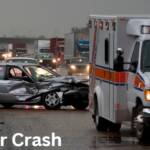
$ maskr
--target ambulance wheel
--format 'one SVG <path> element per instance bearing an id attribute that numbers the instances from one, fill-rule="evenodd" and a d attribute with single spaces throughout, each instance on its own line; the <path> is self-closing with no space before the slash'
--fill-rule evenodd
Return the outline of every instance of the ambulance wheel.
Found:
<path id="1" fill-rule="evenodd" d="M 104 118 L 96 116 L 95 125 L 97 130 L 100 131 L 107 131 L 108 127 L 107 129 L 108 126 L 108 124 L 107 120 L 104 119 Z"/>
<path id="2" fill-rule="evenodd" d="M 136 132 L 136 120 L 137 112 L 137 108 L 135 106 L 132 110 L 131 124 L 131 130 L 132 134 L 134 134 L 135 136 Z"/>
<path id="3" fill-rule="evenodd" d="M 136 131 L 136 135 L 139 141 L 145 141 L 145 140 L 147 136 L 147 132 L 148 134 L 147 130 L 148 132 L 147 128 L 144 123 L 137 123 Z"/>
<path id="4" fill-rule="evenodd" d="M 143 105 L 139 105 L 138 107 L 133 108 L 132 119 L 131 127 L 134 132 L 136 135 L 139 141 L 144 141 L 147 136 L 147 132 L 148 130 L 143 121 L 142 106 Z"/>
<path id="5" fill-rule="evenodd" d="M 93 116 L 96 128 L 98 131 L 106 131 L 107 130 L 108 124 L 107 120 L 103 119 L 105 118 L 99 117 L 98 109 L 98 105 L 96 96 L 95 95 L 94 108 L 94 115 Z"/>

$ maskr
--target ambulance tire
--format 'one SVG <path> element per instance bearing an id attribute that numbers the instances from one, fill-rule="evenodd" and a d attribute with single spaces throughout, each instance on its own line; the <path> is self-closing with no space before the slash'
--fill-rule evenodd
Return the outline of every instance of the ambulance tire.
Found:
<path id="1" fill-rule="evenodd" d="M 147 135 L 148 132 L 146 131 L 148 131 L 146 126 L 145 126 L 144 122 L 138 122 L 137 120 L 136 125 L 136 135 L 139 141 L 144 141 L 146 139 Z M 136 117 L 140 117 L 141 116 L 142 118 L 142 114 L 141 111 L 139 111 Z"/>
<path id="2" fill-rule="evenodd" d="M 132 124 L 131 122 L 132 126 L 131 124 L 132 129 L 136 135 L 136 136 L 140 142 L 141 142 L 145 141 L 146 137 L 147 137 L 149 132 L 148 133 L 148 129 L 145 125 L 144 122 L 142 122 L 138 121 L 138 117 L 142 117 L 142 105 L 140 105 L 138 106 L 134 108 L 133 107 L 132 120 Z"/>
<path id="3" fill-rule="evenodd" d="M 107 131 L 108 127 L 108 121 L 105 119 L 101 117 L 96 116 L 98 117 L 95 122 L 96 127 L 97 131 Z"/>
<path id="4" fill-rule="evenodd" d="M 132 110 L 131 124 L 131 131 L 134 136 L 136 133 L 136 128 L 135 121 L 137 113 L 137 109 L 134 107 Z"/>
<path id="5" fill-rule="evenodd" d="M 146 140 L 147 140 L 147 135 L 149 137 L 148 133 L 149 133 L 148 129 L 145 125 L 144 123 L 137 123 L 136 131 L 136 135 L 139 141 L 142 142 Z"/>
<path id="6" fill-rule="evenodd" d="M 99 112 L 98 107 L 97 98 L 95 95 L 94 102 L 94 116 L 93 116 L 95 124 L 97 131 L 106 131 L 108 126 L 108 121 L 105 119 L 101 117 L 99 117 L 98 110 Z"/>

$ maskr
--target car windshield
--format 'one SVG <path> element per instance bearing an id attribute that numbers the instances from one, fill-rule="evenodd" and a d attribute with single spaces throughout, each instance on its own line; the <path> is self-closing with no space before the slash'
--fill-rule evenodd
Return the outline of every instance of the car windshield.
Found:
<path id="1" fill-rule="evenodd" d="M 56 73 L 48 71 L 48 70 L 43 68 L 39 66 L 26 66 L 24 67 L 26 71 L 27 71 L 29 76 L 36 81 L 44 81 L 42 82 L 50 80 L 52 78 L 57 76 Z"/>
<path id="2" fill-rule="evenodd" d="M 150 40 L 147 40 L 143 42 L 142 48 L 141 63 L 141 70 L 144 72 L 150 72 Z"/>
<path id="3" fill-rule="evenodd" d="M 49 53 L 51 51 L 48 49 L 40 49 L 40 53 Z"/>
<path id="4" fill-rule="evenodd" d="M 78 64 L 88 63 L 88 59 L 84 58 L 75 58 L 71 59 L 70 63 L 80 63 Z"/>
<path id="5" fill-rule="evenodd" d="M 37 61 L 36 60 L 28 59 L 9 59 L 11 60 L 7 60 L 7 62 L 12 63 L 26 63 L 37 64 Z"/>
<path id="6" fill-rule="evenodd" d="M 5 69 L 5 67 L 4 66 L 0 66 L 0 80 L 4 79 Z"/>

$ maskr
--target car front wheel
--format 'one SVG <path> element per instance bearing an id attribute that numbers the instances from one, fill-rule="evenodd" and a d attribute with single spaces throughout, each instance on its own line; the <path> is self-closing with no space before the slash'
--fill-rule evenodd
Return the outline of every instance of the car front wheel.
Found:
<path id="1" fill-rule="evenodd" d="M 55 92 L 51 93 L 49 93 L 44 95 L 44 105 L 46 109 L 56 109 L 60 108 L 60 99 L 57 93 Z"/>

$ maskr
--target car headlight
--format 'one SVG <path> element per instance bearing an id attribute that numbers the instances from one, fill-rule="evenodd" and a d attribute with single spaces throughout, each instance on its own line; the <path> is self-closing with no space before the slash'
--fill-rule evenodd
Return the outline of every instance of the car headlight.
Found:
<path id="1" fill-rule="evenodd" d="M 145 90 L 144 93 L 145 99 L 146 101 L 150 101 L 150 90 Z"/>
<path id="2" fill-rule="evenodd" d="M 41 59 L 40 58 L 39 63 L 43 63 L 43 60 Z"/>
<path id="3" fill-rule="evenodd" d="M 76 66 L 75 65 L 71 65 L 70 67 L 72 70 L 76 70 Z"/>
<path id="4" fill-rule="evenodd" d="M 52 63 L 56 64 L 54 63 L 57 63 L 56 59 L 54 59 L 53 58 Z"/>

